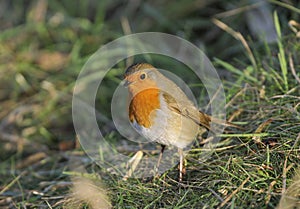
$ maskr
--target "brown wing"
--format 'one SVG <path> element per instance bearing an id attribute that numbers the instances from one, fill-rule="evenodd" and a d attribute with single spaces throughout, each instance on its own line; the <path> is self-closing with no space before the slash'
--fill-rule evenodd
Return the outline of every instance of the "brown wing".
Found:
<path id="1" fill-rule="evenodd" d="M 209 116 L 204 113 L 200 111 L 195 107 L 189 103 L 187 102 L 181 105 L 178 105 L 178 103 L 171 95 L 166 93 L 162 93 L 163 96 L 165 100 L 168 105 L 168 108 L 177 113 L 192 120 L 193 121 L 197 124 L 204 127 L 208 130 L 210 129 L 210 123 L 211 121 L 210 116 Z"/>
<path id="2" fill-rule="evenodd" d="M 189 102 L 184 102 L 180 101 L 184 104 L 178 106 L 178 102 L 169 94 L 163 92 L 163 96 L 165 100 L 168 105 L 169 109 L 178 113 L 179 114 L 192 120 L 197 124 L 204 127 L 208 130 L 210 130 L 210 124 L 211 122 L 228 127 L 228 126 L 240 129 L 240 130 L 244 130 L 244 128 L 224 120 L 213 118 L 210 116 L 200 111 L 194 106 Z"/>

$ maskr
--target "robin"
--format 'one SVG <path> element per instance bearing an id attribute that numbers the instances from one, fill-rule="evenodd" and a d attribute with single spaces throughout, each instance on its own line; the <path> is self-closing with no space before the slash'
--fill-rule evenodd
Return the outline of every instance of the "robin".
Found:
<path id="1" fill-rule="evenodd" d="M 125 72 L 124 78 L 125 78 L 124 86 L 128 88 L 130 100 L 129 109 L 129 118 L 130 122 L 137 132 L 149 140 L 154 141 L 161 144 L 161 150 L 156 167 L 156 172 L 157 172 L 165 147 L 171 145 L 177 147 L 178 149 L 180 159 L 179 168 L 179 181 L 182 182 L 183 170 L 183 164 L 184 158 L 183 149 L 192 143 L 195 139 L 199 132 L 203 131 L 203 129 L 210 130 L 210 125 L 213 120 L 210 116 L 198 110 L 191 100 L 190 101 L 186 95 L 174 82 L 167 78 L 151 65 L 146 63 L 139 63 L 129 66 Z M 226 122 L 222 124 L 230 126 L 236 126 L 236 125 Z M 216 123 L 223 123 L 219 121 Z"/>

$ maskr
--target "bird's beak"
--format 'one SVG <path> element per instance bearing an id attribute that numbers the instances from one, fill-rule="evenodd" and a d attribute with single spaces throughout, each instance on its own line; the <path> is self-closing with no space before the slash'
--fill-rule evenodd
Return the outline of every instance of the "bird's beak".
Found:
<path id="1" fill-rule="evenodd" d="M 133 82 L 131 82 L 126 79 L 124 80 L 122 85 L 126 88 L 132 83 Z"/>
<path id="2" fill-rule="evenodd" d="M 133 76 L 128 76 L 124 78 L 123 82 L 123 86 L 126 88 L 130 86 L 131 85 L 136 82 L 136 78 Z"/>

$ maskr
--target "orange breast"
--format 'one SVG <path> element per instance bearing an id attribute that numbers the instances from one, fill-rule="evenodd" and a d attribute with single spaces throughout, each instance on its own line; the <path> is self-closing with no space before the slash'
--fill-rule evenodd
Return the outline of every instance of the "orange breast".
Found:
<path id="1" fill-rule="evenodd" d="M 134 120 L 141 126 L 148 128 L 151 126 L 151 122 L 150 114 L 155 117 L 155 113 L 153 111 L 159 108 L 160 107 L 159 96 L 159 91 L 160 90 L 152 88 L 154 89 L 147 89 L 141 92 L 140 92 L 133 97 L 129 106 L 129 118 L 132 123 Z"/>

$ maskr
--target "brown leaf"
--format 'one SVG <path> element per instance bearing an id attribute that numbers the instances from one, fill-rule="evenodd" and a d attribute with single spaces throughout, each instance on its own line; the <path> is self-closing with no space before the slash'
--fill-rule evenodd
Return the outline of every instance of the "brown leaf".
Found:
<path id="1" fill-rule="evenodd" d="M 43 69 L 49 71 L 57 71 L 61 70 L 65 66 L 68 61 L 69 58 L 68 55 L 64 54 L 60 52 L 53 52 L 42 51 L 38 53 L 40 54 L 39 55 L 36 59 L 37 64 Z"/>
<path id="2" fill-rule="evenodd" d="M 62 151 L 71 150 L 75 148 L 75 142 L 72 140 L 63 140 L 65 141 L 61 141 L 59 144 L 59 150 Z"/>

